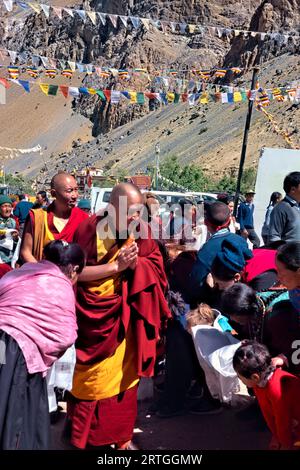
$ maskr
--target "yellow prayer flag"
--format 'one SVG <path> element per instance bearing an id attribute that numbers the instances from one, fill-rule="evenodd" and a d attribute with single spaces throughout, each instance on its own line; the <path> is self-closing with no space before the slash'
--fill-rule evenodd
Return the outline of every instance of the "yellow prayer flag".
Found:
<path id="1" fill-rule="evenodd" d="M 96 90 L 93 88 L 87 88 L 87 89 L 89 93 L 89 94 L 94 95 L 96 94 Z"/>
<path id="2" fill-rule="evenodd" d="M 192 35 L 195 31 L 196 27 L 196 25 L 190 24 L 188 25 L 189 29 L 189 31 Z"/>
<path id="3" fill-rule="evenodd" d="M 131 91 L 129 92 L 131 103 L 137 103 L 137 92 L 133 92 Z"/>
<path id="4" fill-rule="evenodd" d="M 206 92 L 202 93 L 202 94 L 200 98 L 200 103 L 203 104 L 207 104 L 208 102 L 208 94 L 209 93 Z"/>
<path id="5" fill-rule="evenodd" d="M 49 85 L 50 84 L 41 84 L 39 85 L 41 90 L 44 94 L 48 95 Z"/>
<path id="6" fill-rule="evenodd" d="M 242 101 L 242 96 L 240 92 L 238 91 L 236 92 L 234 92 L 233 97 L 234 102 L 238 102 Z"/>
<path id="7" fill-rule="evenodd" d="M 28 4 L 35 12 L 39 14 L 41 11 L 41 6 L 37 3 L 28 3 Z"/>
<path id="8" fill-rule="evenodd" d="M 175 102 L 174 101 L 175 97 L 175 93 L 169 92 L 167 94 L 167 99 L 169 103 Z"/>
<path id="9" fill-rule="evenodd" d="M 148 32 L 150 28 L 150 20 L 145 18 L 141 18 L 141 21 L 144 26 L 145 27 Z"/>
<path id="10" fill-rule="evenodd" d="M 72 71 L 74 72 L 76 69 L 76 63 L 72 61 L 68 61 L 69 66 Z"/>
<path id="11" fill-rule="evenodd" d="M 96 26 L 96 12 L 92 11 L 86 11 L 86 12 L 90 19 L 94 26 L 95 24 Z"/>

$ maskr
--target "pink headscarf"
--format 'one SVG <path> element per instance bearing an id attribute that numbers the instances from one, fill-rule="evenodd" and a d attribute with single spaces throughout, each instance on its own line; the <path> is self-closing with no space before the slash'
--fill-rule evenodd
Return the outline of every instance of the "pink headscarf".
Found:
<path id="1" fill-rule="evenodd" d="M 37 263 L 26 263 L 19 269 L 7 273 L 0 281 L 0 328 L 15 339 L 22 351 L 26 361 L 28 372 L 32 374 L 39 372 L 46 373 L 56 359 L 62 355 L 75 341 L 77 336 L 77 327 L 75 311 L 75 298 L 72 284 L 56 265 L 48 261 L 42 261 Z"/>

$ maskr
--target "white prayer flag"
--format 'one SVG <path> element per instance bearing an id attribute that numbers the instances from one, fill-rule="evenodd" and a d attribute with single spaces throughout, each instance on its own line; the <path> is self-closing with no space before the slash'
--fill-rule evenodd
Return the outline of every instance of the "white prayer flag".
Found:
<path id="1" fill-rule="evenodd" d="M 13 9 L 13 0 L 3 0 L 3 2 L 5 6 L 7 11 L 11 12 Z"/>
<path id="2" fill-rule="evenodd" d="M 128 18 L 129 17 L 120 15 L 119 17 L 125 27 L 127 28 L 128 24 Z"/>
<path id="3" fill-rule="evenodd" d="M 50 6 L 45 4 L 41 4 L 41 8 L 43 11 L 47 19 L 49 18 Z"/>
<path id="4" fill-rule="evenodd" d="M 73 72 L 76 70 L 76 63 L 72 61 L 68 61 L 68 63 L 70 67 Z"/>
<path id="5" fill-rule="evenodd" d="M 103 25 L 107 24 L 106 23 L 106 16 L 108 16 L 104 13 L 98 13 L 100 19 Z"/>
<path id="6" fill-rule="evenodd" d="M 120 100 L 121 96 L 121 92 L 120 91 L 116 91 L 112 90 L 111 93 L 111 103 L 114 104 L 118 104 Z"/>
<path id="7" fill-rule="evenodd" d="M 54 12 L 61 21 L 62 19 L 62 8 L 58 7 L 56 7 L 52 6 L 52 8 Z"/>
<path id="8" fill-rule="evenodd" d="M 140 27 L 141 22 L 139 18 L 137 17 L 130 16 L 130 19 L 132 23 L 134 28 L 137 29 Z"/>
<path id="9" fill-rule="evenodd" d="M 221 101 L 224 105 L 224 103 L 228 103 L 228 94 L 226 93 L 221 93 Z"/>
<path id="10" fill-rule="evenodd" d="M 14 64 L 16 60 L 17 56 L 17 52 L 15 51 L 8 50 L 8 53 L 10 57 L 12 63 Z"/>
<path id="11" fill-rule="evenodd" d="M 117 28 L 117 22 L 118 16 L 116 15 L 108 15 L 109 18 L 114 28 Z"/>
<path id="12" fill-rule="evenodd" d="M 47 57 L 43 56 L 40 56 L 40 58 L 42 62 L 44 67 L 47 67 L 49 65 L 49 61 Z"/>
<path id="13" fill-rule="evenodd" d="M 170 22 L 171 30 L 174 34 L 176 31 L 176 29 L 177 23 L 173 22 Z"/>
<path id="14" fill-rule="evenodd" d="M 64 11 L 70 15 L 72 17 L 74 17 L 73 10 L 68 8 L 64 8 Z"/>
<path id="15" fill-rule="evenodd" d="M 0 81 L 0 104 L 5 105 L 6 103 L 6 89 L 4 85 Z"/>
<path id="16" fill-rule="evenodd" d="M 69 95 L 73 97 L 78 97 L 80 94 L 78 88 L 79 87 L 69 87 Z"/>
<path id="17" fill-rule="evenodd" d="M 86 19 L 86 14 L 85 10 L 76 10 L 78 9 L 75 10 L 76 12 L 80 17 L 83 21 L 84 23 Z"/>
<path id="18" fill-rule="evenodd" d="M 96 26 L 96 12 L 92 11 L 88 11 L 86 12 L 90 19 L 94 26 L 95 24 Z"/>

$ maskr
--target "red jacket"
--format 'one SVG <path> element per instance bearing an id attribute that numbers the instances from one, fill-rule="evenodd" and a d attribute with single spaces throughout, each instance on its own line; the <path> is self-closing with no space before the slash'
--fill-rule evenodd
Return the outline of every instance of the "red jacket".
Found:
<path id="1" fill-rule="evenodd" d="M 277 268 L 275 262 L 276 254 L 276 250 L 264 249 L 265 248 L 253 249 L 253 257 L 249 260 L 247 262 L 242 275 L 243 282 L 248 283 L 258 276 L 265 272 L 271 270 L 275 270 L 277 273 Z"/>
<path id="2" fill-rule="evenodd" d="M 283 447 L 288 448 L 292 448 L 296 441 L 300 441 L 300 378 L 280 369 L 276 369 L 270 380 L 269 380 L 265 388 L 255 387 L 254 391 L 259 403 L 262 412 L 269 428 L 274 436 Z M 295 421 L 299 424 L 295 428 Z"/>

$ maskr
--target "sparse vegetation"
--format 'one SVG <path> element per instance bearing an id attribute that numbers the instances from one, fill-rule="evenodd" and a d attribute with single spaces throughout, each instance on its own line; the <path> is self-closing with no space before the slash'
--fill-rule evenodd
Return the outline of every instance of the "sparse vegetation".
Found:
<path id="1" fill-rule="evenodd" d="M 257 172 L 256 168 L 246 168 L 243 173 L 243 176 L 241 184 L 241 192 L 244 192 L 255 187 L 256 176 Z M 226 175 L 220 179 L 217 185 L 218 190 L 230 193 L 234 193 L 236 188 L 237 178 L 236 176 L 228 176 Z"/>
<path id="2" fill-rule="evenodd" d="M 34 191 L 32 187 L 33 181 L 18 175 L 17 176 L 10 174 L 5 174 L 5 176 L 1 176 L 0 179 L 0 184 L 4 184 L 4 183 L 8 185 L 11 193 L 34 193 Z"/>
<path id="3" fill-rule="evenodd" d="M 176 189 L 176 185 L 180 185 L 191 191 L 225 191 L 229 193 L 234 193 L 236 189 L 237 177 L 232 175 L 230 176 L 225 175 L 220 180 L 212 180 L 207 177 L 199 166 L 192 164 L 184 165 L 180 164 L 176 156 L 168 156 L 160 166 L 160 174 L 171 181 L 173 183 L 163 182 L 160 183 L 160 188 L 168 190 L 172 190 Z M 246 168 L 244 171 L 241 187 L 242 192 L 250 188 L 255 187 L 256 175 L 257 170 L 254 168 Z M 151 173 L 153 176 L 153 168 Z"/>
<path id="4" fill-rule="evenodd" d="M 168 156 L 160 166 L 160 174 L 164 177 L 170 180 L 176 184 L 180 185 L 191 191 L 200 191 L 208 185 L 208 179 L 204 174 L 201 168 L 193 164 L 183 165 L 180 164 L 176 156 Z M 174 184 L 172 188 L 169 186 L 167 182 L 163 182 L 163 188 L 166 189 L 174 189 Z"/>

